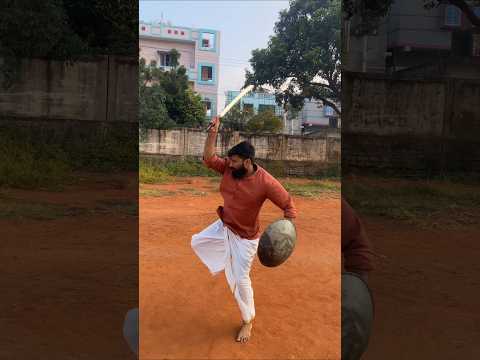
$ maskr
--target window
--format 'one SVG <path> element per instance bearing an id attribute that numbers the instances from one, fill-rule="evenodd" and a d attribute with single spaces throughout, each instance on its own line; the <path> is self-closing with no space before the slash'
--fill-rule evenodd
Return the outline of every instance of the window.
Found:
<path id="1" fill-rule="evenodd" d="M 480 17 L 480 6 L 475 7 L 473 8 L 474 14 L 478 17 Z"/>
<path id="2" fill-rule="evenodd" d="M 178 31 L 176 29 L 174 32 L 175 35 L 178 35 Z"/>
<path id="3" fill-rule="evenodd" d="M 462 14 L 461 10 L 455 6 L 451 5 L 447 5 L 445 8 L 445 25 L 448 26 L 452 26 L 456 27 L 461 26 Z"/>
<path id="4" fill-rule="evenodd" d="M 171 58 L 170 54 L 165 52 L 161 52 L 159 51 L 158 53 L 160 61 L 160 66 L 171 66 Z"/>
<path id="5" fill-rule="evenodd" d="M 181 35 L 185 35 L 184 31 L 181 31 Z"/>
<path id="6" fill-rule="evenodd" d="M 142 26 L 141 29 L 143 31 L 147 30 L 146 29 L 145 26 Z"/>
<path id="7" fill-rule="evenodd" d="M 213 49 L 215 48 L 214 39 L 215 35 L 211 33 L 202 33 L 201 36 L 201 47 L 204 48 Z"/>
<path id="8" fill-rule="evenodd" d="M 171 34 L 172 30 L 171 32 L 171 29 L 169 29 L 167 30 L 168 34 Z"/>
<path id="9" fill-rule="evenodd" d="M 334 117 L 330 118 L 329 119 L 329 127 L 332 128 L 338 128 L 338 119 Z"/>
<path id="10" fill-rule="evenodd" d="M 201 81 L 212 81 L 213 79 L 213 70 L 211 66 L 201 66 Z"/>
<path id="11" fill-rule="evenodd" d="M 268 111 L 275 113 L 275 107 L 274 105 L 270 105 L 260 104 L 258 108 L 258 110 L 259 112 Z"/>
<path id="12" fill-rule="evenodd" d="M 250 113 L 248 114 L 252 114 L 254 113 L 254 109 L 253 104 L 243 104 L 243 107 L 244 111 Z"/>
<path id="13" fill-rule="evenodd" d="M 332 107 L 328 106 L 324 106 L 324 115 L 327 116 L 334 116 L 334 109 Z"/>
<path id="14" fill-rule="evenodd" d="M 203 101 L 205 108 L 207 118 L 212 116 L 212 104 L 210 100 L 206 99 Z"/>

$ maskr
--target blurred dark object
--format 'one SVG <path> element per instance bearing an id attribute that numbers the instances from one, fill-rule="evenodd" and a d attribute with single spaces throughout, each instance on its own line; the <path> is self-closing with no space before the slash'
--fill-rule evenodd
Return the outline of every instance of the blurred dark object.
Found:
<path id="1" fill-rule="evenodd" d="M 342 274 L 341 283 L 341 327 L 342 331 L 341 346 L 341 360 L 359 360 L 367 348 L 371 332 L 374 315 L 374 305 L 371 293 L 366 283 L 356 274 L 347 272 Z"/>

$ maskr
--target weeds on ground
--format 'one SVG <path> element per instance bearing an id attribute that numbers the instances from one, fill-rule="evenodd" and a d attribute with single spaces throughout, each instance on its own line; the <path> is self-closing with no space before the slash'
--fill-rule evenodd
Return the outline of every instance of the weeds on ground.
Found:
<path id="1" fill-rule="evenodd" d="M 341 194 L 351 203 L 352 207 L 365 214 L 388 218 L 426 227 L 469 225 L 477 223 L 480 219 L 480 214 L 478 210 L 480 206 L 480 186 L 472 186 L 453 182 L 449 180 L 445 181 L 437 180 L 410 180 L 378 179 L 363 178 L 344 181 Z"/>
<path id="2" fill-rule="evenodd" d="M 298 196 L 307 197 L 318 197 L 322 195 L 331 194 L 339 195 L 341 190 L 341 186 L 339 183 L 323 181 L 313 181 L 303 184 L 291 183 L 287 181 L 283 183 L 284 187 L 290 194 Z"/>
<path id="3" fill-rule="evenodd" d="M 147 159 L 141 159 L 139 168 L 140 174 L 140 183 L 149 184 L 159 184 L 172 181 L 174 177 L 191 177 L 202 176 L 211 178 L 218 177 L 218 174 L 207 168 L 200 161 L 188 159 L 184 160 L 155 162 Z"/>
<path id="4" fill-rule="evenodd" d="M 177 196 L 177 195 L 200 196 L 206 196 L 207 192 L 196 190 L 198 189 L 181 189 L 174 191 L 159 189 L 140 189 L 139 194 L 141 195 L 139 196 L 152 197 Z"/>
<path id="5" fill-rule="evenodd" d="M 193 159 L 187 159 L 179 161 L 168 161 L 161 165 L 162 169 L 170 176 L 187 177 L 201 176 L 210 177 L 217 177 L 218 175 L 216 172 L 208 168 L 200 161 Z"/>
<path id="6" fill-rule="evenodd" d="M 58 146 L 41 144 L 34 144 L 25 139 L 13 136 L 9 133 L 0 133 L 0 186 L 26 189 L 43 188 L 54 190 L 61 188 L 61 185 L 71 180 L 72 171 L 72 167 L 69 163 L 67 154 Z"/>
<path id="7" fill-rule="evenodd" d="M 23 219 L 36 220 L 52 220 L 65 217 L 74 216 L 84 216 L 104 214 L 119 215 L 138 216 L 138 205 L 136 201 L 120 200 L 112 200 L 108 199 L 96 201 L 94 207 L 74 207 L 63 204 L 52 204 L 44 202 L 33 202 L 2 196 L 0 203 L 0 219 L 12 219 L 19 220 Z"/>
<path id="8" fill-rule="evenodd" d="M 172 179 L 170 177 L 165 170 L 161 167 L 153 165 L 151 163 L 144 161 L 140 161 L 139 170 L 139 179 L 140 183 L 147 184 L 159 184 L 167 182 Z"/>
<path id="9" fill-rule="evenodd" d="M 34 189 L 61 190 L 63 186 L 75 182 L 74 171 L 108 172 L 125 171 L 136 171 L 138 164 L 138 141 L 135 137 L 135 133 L 128 129 L 91 129 L 79 135 L 73 129 L 50 129 L 39 126 L 13 128 L 12 126 L 2 125 L 0 129 L 0 186 L 13 188 Z"/>

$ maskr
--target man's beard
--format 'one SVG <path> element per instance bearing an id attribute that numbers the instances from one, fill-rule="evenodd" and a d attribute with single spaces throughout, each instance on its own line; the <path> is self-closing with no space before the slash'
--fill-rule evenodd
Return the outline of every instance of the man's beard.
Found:
<path id="1" fill-rule="evenodd" d="M 247 169 L 242 165 L 243 166 L 239 169 L 236 169 L 232 170 L 232 175 L 234 179 L 240 179 L 244 177 L 247 173 Z"/>

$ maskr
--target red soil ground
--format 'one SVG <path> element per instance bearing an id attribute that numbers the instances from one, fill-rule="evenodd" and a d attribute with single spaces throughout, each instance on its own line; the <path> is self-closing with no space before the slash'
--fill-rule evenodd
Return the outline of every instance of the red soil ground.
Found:
<path id="1" fill-rule="evenodd" d="M 0 359 L 48 359 L 52 360 L 77 359 L 133 359 L 132 355 L 122 336 L 122 327 L 126 312 L 136 305 L 138 289 L 138 230 L 136 217 L 117 211 L 114 204 L 136 203 L 137 193 L 136 184 L 126 183 L 126 179 L 85 175 L 79 183 L 60 192 L 7 190 L 1 188 L 0 201 L 11 203 L 13 207 L 23 203 L 61 206 L 71 215 L 54 217 L 50 220 L 35 220 L 22 216 L 23 210 L 18 210 L 14 217 L 0 217 L 1 248 L 0 259 L 2 298 L 0 304 L 0 322 L 2 329 L 0 340 Z M 110 204 L 97 212 L 99 204 Z"/>
<path id="2" fill-rule="evenodd" d="M 239 311 L 223 274 L 213 278 L 190 248 L 190 237 L 216 220 L 215 208 L 223 202 L 217 190 L 218 185 L 207 179 L 193 178 L 172 184 L 145 186 L 141 189 L 145 195 L 140 197 L 140 351 L 142 360 L 173 359 L 340 359 L 340 353 L 340 243 L 340 202 L 338 197 L 312 199 L 296 197 L 295 202 L 300 214 L 297 220 L 298 243 L 294 253 L 288 261 L 277 268 L 265 268 L 255 259 L 251 274 L 254 289 L 257 315 L 251 340 L 246 344 L 235 343 L 235 336 L 241 320 Z M 268 201 L 261 212 L 262 229 L 272 221 L 282 216 L 281 211 Z M 173 192 L 165 197 L 164 191 Z"/>
<path id="3" fill-rule="evenodd" d="M 375 245 L 376 251 L 384 256 L 378 263 L 377 268 L 370 276 L 370 285 L 375 298 L 376 314 L 370 346 L 362 360 L 459 359 L 480 359 L 480 315 L 478 308 L 480 297 L 480 247 L 479 243 L 480 231 L 477 225 L 454 230 L 429 230 L 376 218 L 365 218 L 364 222 L 368 233 Z"/>

